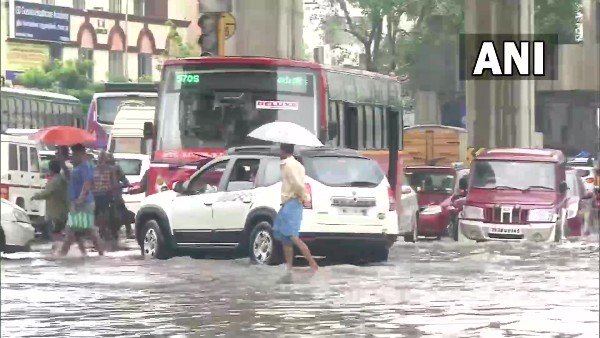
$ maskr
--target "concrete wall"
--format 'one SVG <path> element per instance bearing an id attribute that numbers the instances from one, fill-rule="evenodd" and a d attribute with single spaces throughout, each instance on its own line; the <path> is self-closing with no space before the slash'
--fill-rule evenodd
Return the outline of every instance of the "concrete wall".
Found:
<path id="1" fill-rule="evenodd" d="M 227 55 L 266 56 L 300 59 L 303 51 L 302 29 L 303 25 L 303 9 L 301 0 L 234 0 L 233 5 L 233 14 L 236 19 L 236 34 L 226 42 L 225 51 Z"/>

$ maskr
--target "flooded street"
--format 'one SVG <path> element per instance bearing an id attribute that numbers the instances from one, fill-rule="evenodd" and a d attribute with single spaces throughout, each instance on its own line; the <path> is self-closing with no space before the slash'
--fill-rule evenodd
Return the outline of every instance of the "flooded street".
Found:
<path id="1" fill-rule="evenodd" d="M 310 334 L 321 336 L 340 335 L 416 337 L 423 336 L 466 337 L 542 336 L 573 337 L 598 337 L 599 295 L 599 254 L 597 237 L 581 242 L 570 242 L 558 245 L 492 243 L 480 244 L 458 244 L 448 241 L 411 244 L 399 243 L 393 247 L 388 264 L 367 266 L 333 265 L 323 267 L 318 274 L 311 276 L 305 268 L 298 268 L 291 281 L 283 281 L 284 268 L 249 265 L 248 259 L 196 259 L 181 257 L 165 261 L 142 259 L 137 251 L 117 252 L 103 258 L 48 260 L 36 253 L 7 255 L 2 261 L 2 336 L 52 337 L 173 335 L 184 336 L 274 336 L 282 334 L 303 336 Z"/>

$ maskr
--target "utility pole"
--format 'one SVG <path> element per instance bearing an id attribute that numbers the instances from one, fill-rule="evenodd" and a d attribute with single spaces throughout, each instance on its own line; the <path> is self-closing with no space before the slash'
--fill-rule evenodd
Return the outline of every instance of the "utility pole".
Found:
<path id="1" fill-rule="evenodd" d="M 124 50 L 125 55 L 124 68 L 124 73 L 127 80 L 129 81 L 128 62 L 128 32 L 129 34 L 128 27 L 128 18 L 129 0 L 126 0 L 125 17 L 125 33 Z"/>

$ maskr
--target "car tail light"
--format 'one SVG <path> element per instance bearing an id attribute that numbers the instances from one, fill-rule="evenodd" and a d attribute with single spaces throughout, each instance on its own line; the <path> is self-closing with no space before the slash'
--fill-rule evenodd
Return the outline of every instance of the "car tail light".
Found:
<path id="1" fill-rule="evenodd" d="M 391 188 L 388 187 L 389 206 L 389 211 L 395 211 L 396 209 L 396 201 L 395 197 L 394 192 Z"/>
<path id="2" fill-rule="evenodd" d="M 594 178 L 592 177 L 588 177 L 586 180 L 587 183 L 589 184 L 593 184 L 594 182 Z"/>
<path id="3" fill-rule="evenodd" d="M 312 192 L 310 184 L 306 183 L 305 186 L 305 191 L 309 198 L 309 201 L 306 201 L 304 204 L 304 208 L 307 209 L 312 209 Z"/>

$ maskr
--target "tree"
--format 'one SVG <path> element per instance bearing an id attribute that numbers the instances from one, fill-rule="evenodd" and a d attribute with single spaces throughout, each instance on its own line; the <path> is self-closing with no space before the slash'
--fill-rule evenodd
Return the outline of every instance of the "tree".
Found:
<path id="1" fill-rule="evenodd" d="M 573 43 L 578 40 L 577 33 L 578 17 L 582 10 L 581 0 L 535 0 L 535 33 L 542 34 L 558 34 L 558 43 Z"/>
<path id="2" fill-rule="evenodd" d="M 28 88 L 34 88 L 42 90 L 56 92 L 74 96 L 80 100 L 84 108 L 90 103 L 94 93 L 101 90 L 101 84 L 95 84 L 86 76 L 92 69 L 93 62 L 89 60 L 68 60 L 66 61 L 54 60 L 46 63 L 41 68 L 33 68 L 26 71 L 17 77 L 16 82 Z"/>
<path id="3" fill-rule="evenodd" d="M 363 47 L 365 69 L 384 73 L 409 74 L 415 72 L 415 63 L 425 50 L 442 44 L 457 43 L 459 35 L 464 32 L 464 18 L 465 0 L 328 0 L 322 14 L 325 30 L 339 30 L 347 33 Z M 535 0 L 535 32 L 543 34 L 558 34 L 560 43 L 576 42 L 576 32 L 578 16 L 581 10 L 580 0 Z M 411 20 L 413 27 L 409 30 L 404 30 L 400 24 L 403 19 Z M 337 26 L 327 19 L 336 16 L 342 18 L 343 24 Z M 362 15 L 358 18 L 351 15 L 351 8 L 359 9 Z M 343 49 L 342 45 L 333 48 Z"/>

